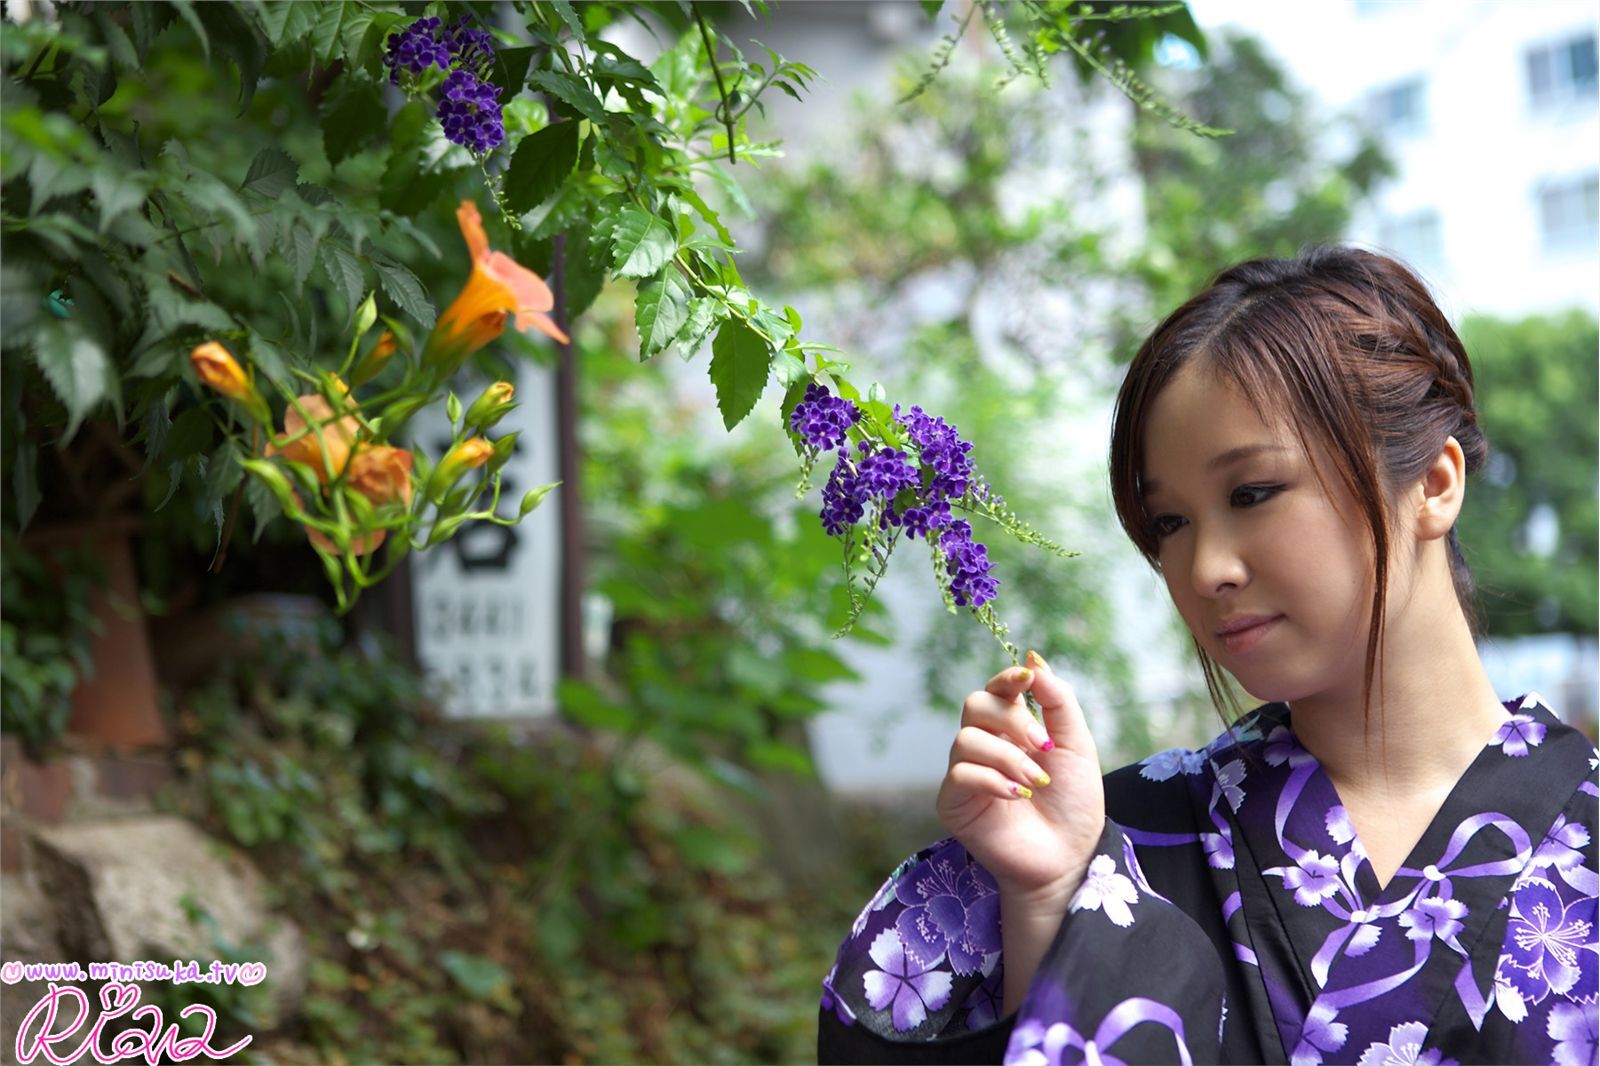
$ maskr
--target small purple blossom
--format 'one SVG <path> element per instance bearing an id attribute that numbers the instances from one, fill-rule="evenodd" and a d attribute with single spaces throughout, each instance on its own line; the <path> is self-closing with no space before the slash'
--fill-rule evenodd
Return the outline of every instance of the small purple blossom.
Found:
<path id="1" fill-rule="evenodd" d="M 1502 753 L 1511 757 L 1526 757 L 1530 748 L 1541 744 L 1547 731 L 1546 726 L 1534 720 L 1532 716 L 1523 714 L 1511 715 L 1501 726 L 1489 744 L 1502 746 Z"/>
<path id="2" fill-rule="evenodd" d="M 823 503 L 821 518 L 825 531 L 831 536 L 840 536 L 864 516 L 865 500 L 858 494 L 856 474 L 850 463 L 847 450 L 840 448 L 837 463 L 822 491 Z"/>
<path id="3" fill-rule="evenodd" d="M 790 429 L 800 436 L 807 446 L 820 450 L 831 450 L 844 444 L 848 429 L 859 420 L 860 412 L 854 403 L 847 399 L 833 396 L 822 386 L 810 383 L 803 398 L 790 414 Z"/>
<path id="4" fill-rule="evenodd" d="M 903 416 L 897 403 L 894 409 L 894 419 L 905 427 L 917 448 L 922 466 L 933 472 L 929 490 L 929 499 L 958 499 L 965 495 L 973 475 L 973 465 L 969 457 L 973 445 L 961 440 L 957 430 L 942 419 L 928 415 L 918 406 L 913 406 L 908 416 Z M 1002 503 L 996 496 L 992 501 L 997 507 Z"/>
<path id="5" fill-rule="evenodd" d="M 956 605 L 979 607 L 993 599 L 998 589 L 998 581 L 991 577 L 986 546 L 971 540 L 971 524 L 964 520 L 955 520 L 948 525 L 940 537 L 939 546 L 946 556 L 946 568 L 951 581 L 951 591 Z"/>
<path id="6" fill-rule="evenodd" d="M 908 538 L 915 539 L 919 534 L 925 538 L 947 525 L 951 519 L 951 511 L 948 502 L 940 499 L 908 508 L 901 517 Z"/>
<path id="7" fill-rule="evenodd" d="M 436 37 L 442 21 L 436 17 L 417 18 L 405 31 L 391 33 L 387 39 L 385 65 L 389 67 L 391 84 L 399 85 L 401 70 L 408 71 L 414 75 L 423 73 L 429 66 L 436 65 L 442 70 L 449 70 L 452 59 L 450 49 Z"/>
<path id="8" fill-rule="evenodd" d="M 456 70 L 447 77 L 441 89 L 444 98 L 437 113 L 447 138 L 479 155 L 486 154 L 504 141 L 503 119 L 498 99 L 500 90 L 487 82 L 480 82 L 470 71 Z"/>
<path id="9" fill-rule="evenodd" d="M 457 65 L 463 68 L 481 70 L 485 69 L 494 56 L 493 36 L 487 31 L 473 28 L 469 16 L 464 15 L 444 33 L 444 44 Z"/>
<path id="10" fill-rule="evenodd" d="M 917 487 L 919 481 L 917 471 L 910 465 L 904 452 L 897 449 L 886 448 L 874 450 L 868 442 L 862 441 L 857 445 L 862 456 L 858 463 L 858 489 L 885 501 L 891 501 L 900 490 Z"/>

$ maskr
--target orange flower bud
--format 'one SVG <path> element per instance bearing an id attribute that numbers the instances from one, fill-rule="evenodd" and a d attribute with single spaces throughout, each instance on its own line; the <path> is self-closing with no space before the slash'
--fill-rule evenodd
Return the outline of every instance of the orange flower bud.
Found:
<path id="1" fill-rule="evenodd" d="M 189 358 L 197 374 L 205 384 L 226 396 L 234 399 L 247 401 L 253 398 L 255 393 L 242 367 L 222 345 L 214 341 L 208 341 L 194 348 Z"/>
<path id="2" fill-rule="evenodd" d="M 430 479 L 428 488 L 430 498 L 436 500 L 444 496 L 467 471 L 481 467 L 494 456 L 494 446 L 483 437 L 472 437 L 457 443 L 442 459 Z"/>
<path id="3" fill-rule="evenodd" d="M 379 374 L 397 350 L 397 342 L 392 332 L 386 330 L 379 337 L 371 351 L 366 354 L 352 372 L 352 385 L 359 386 L 371 380 Z"/>

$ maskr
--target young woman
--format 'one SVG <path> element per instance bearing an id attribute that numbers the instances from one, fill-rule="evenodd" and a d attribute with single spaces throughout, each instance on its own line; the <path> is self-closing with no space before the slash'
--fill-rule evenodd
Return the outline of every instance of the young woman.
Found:
<path id="1" fill-rule="evenodd" d="M 1121 524 L 1164 581 L 1192 636 L 1214 700 L 1223 705 L 1219 667 L 1262 702 L 1200 751 L 1169 750 L 1104 776 L 1073 689 L 1036 654 L 967 697 L 937 808 L 950 837 L 908 858 L 861 913 L 825 981 L 818 1056 L 823 1062 L 1163 1062 L 1424 1063 L 1595 1062 L 1597 990 L 1595 754 L 1584 736 L 1558 721 L 1535 694 L 1499 701 L 1476 654 L 1473 585 L 1454 532 L 1470 473 L 1486 460 L 1466 351 L 1422 284 L 1399 263 L 1361 250 L 1333 247 L 1233 266 L 1161 324 L 1133 359 L 1118 400 L 1110 455 L 1113 495 Z M 1024 691 L 1040 703 L 1042 725 L 1025 708 Z"/>

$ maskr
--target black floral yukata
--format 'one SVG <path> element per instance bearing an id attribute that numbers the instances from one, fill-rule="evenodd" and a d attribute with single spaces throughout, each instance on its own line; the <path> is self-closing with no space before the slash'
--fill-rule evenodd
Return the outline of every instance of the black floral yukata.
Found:
<path id="1" fill-rule="evenodd" d="M 1086 877 L 1014 1016 L 998 1018 L 1003 990 L 999 903 L 995 881 L 955 840 L 948 838 L 907 858 L 860 914 L 823 983 L 818 1055 L 821 1062 L 1068 1064 L 1267 1062 L 1389 1064 L 1540 1063 L 1587 1066 L 1596 1062 L 1597 971 L 1596 752 L 1533 694 L 1506 703 L 1507 721 L 1462 776 L 1404 864 L 1382 890 L 1332 783 L 1293 733 L 1287 705 L 1265 704 L 1200 751 L 1166 751 L 1105 776 L 1107 825 Z"/>

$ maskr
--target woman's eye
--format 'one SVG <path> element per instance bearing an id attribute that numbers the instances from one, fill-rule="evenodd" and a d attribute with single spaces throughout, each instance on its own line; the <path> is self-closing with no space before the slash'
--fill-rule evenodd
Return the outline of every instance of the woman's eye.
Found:
<path id="1" fill-rule="evenodd" d="M 1232 497 L 1233 502 L 1243 507 L 1249 507 L 1257 505 L 1277 494 L 1283 489 L 1283 485 L 1253 485 L 1242 486 L 1234 490 Z"/>
<path id="2" fill-rule="evenodd" d="M 1173 532 L 1178 528 L 1182 520 L 1175 515 L 1161 515 L 1151 520 L 1149 527 L 1151 535 L 1158 541 Z"/>

